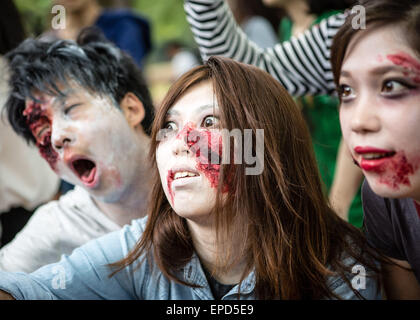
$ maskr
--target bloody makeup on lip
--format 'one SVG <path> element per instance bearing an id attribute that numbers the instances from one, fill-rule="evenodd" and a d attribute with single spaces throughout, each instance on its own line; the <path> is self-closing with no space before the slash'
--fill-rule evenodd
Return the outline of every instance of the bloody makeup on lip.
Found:
<path id="1" fill-rule="evenodd" d="M 42 157 L 48 162 L 51 168 L 55 171 L 56 169 L 56 163 L 58 158 L 58 154 L 53 148 L 51 142 L 51 124 L 52 122 L 46 110 L 43 110 L 41 104 L 31 101 L 23 112 L 23 114 L 26 118 L 26 122 L 28 125 L 33 135 L 36 140 L 36 144 Z M 36 135 L 39 128 L 42 130 L 46 130 L 46 132 L 40 136 Z M 45 125 L 49 129 L 42 129 Z"/>
<path id="2" fill-rule="evenodd" d="M 408 54 L 401 52 L 402 53 L 395 54 L 391 54 L 387 55 L 387 59 L 390 61 L 394 64 L 402 67 L 406 70 L 404 73 L 405 76 L 409 76 L 414 83 L 420 83 L 420 62 L 415 59 Z"/>

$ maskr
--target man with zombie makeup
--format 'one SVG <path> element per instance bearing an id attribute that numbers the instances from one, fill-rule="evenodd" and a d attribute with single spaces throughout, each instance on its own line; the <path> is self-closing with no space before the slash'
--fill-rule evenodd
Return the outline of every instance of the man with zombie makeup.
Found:
<path id="1" fill-rule="evenodd" d="M 51 42 L 28 39 L 7 55 L 11 73 L 10 81 L 11 93 L 6 105 L 9 121 L 16 132 L 37 146 L 41 154 L 58 176 L 77 187 L 57 201 L 50 202 L 38 209 L 25 227 L 12 242 L 0 251 L 0 269 L 12 271 L 33 271 L 45 264 L 58 261 L 62 254 L 69 254 L 75 248 L 94 238 L 118 229 L 132 220 L 144 216 L 149 186 L 147 152 L 153 107 L 148 89 L 135 63 L 112 44 L 106 42 L 91 30 L 84 30 L 77 42 L 62 40 Z"/>

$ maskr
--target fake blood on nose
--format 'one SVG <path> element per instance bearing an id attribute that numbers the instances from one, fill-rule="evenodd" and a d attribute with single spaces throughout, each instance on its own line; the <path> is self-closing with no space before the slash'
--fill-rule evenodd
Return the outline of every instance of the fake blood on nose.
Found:
<path id="1" fill-rule="evenodd" d="M 197 162 L 196 169 L 203 173 L 210 182 L 211 187 L 216 188 L 218 187 L 222 149 L 222 136 L 215 131 L 205 130 L 204 131 L 196 130 L 194 124 L 189 123 L 177 134 L 176 139 L 183 139 L 190 151 L 194 153 Z M 173 190 L 171 186 L 173 181 L 174 173 L 170 170 L 167 177 L 167 184 L 172 204 L 174 200 Z M 227 192 L 229 186 L 225 185 L 222 192 Z"/>
<path id="2" fill-rule="evenodd" d="M 193 124 L 189 123 L 178 133 L 177 138 L 179 139 L 183 139 L 189 148 L 195 155 L 197 163 L 196 168 L 205 175 L 210 182 L 211 187 L 217 188 L 219 179 L 219 175 L 222 151 L 222 136 L 215 131 L 205 130 L 203 131 L 195 129 Z"/>
<path id="3" fill-rule="evenodd" d="M 46 111 L 41 108 L 41 105 L 35 102 L 33 102 L 24 110 L 23 114 L 26 118 L 26 122 L 30 129 L 33 135 L 36 139 L 36 144 L 42 157 L 47 161 L 52 169 L 55 170 L 58 157 L 58 153 L 53 149 L 51 142 L 51 130 L 49 130 L 40 138 L 36 138 L 37 134 L 36 133 L 38 129 L 46 126 L 50 128 L 52 122 Z"/>

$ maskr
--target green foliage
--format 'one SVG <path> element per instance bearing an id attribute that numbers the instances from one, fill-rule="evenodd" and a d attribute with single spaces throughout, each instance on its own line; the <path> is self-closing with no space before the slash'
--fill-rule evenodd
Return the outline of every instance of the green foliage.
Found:
<path id="1" fill-rule="evenodd" d="M 152 30 L 154 42 L 159 46 L 169 40 L 177 39 L 189 45 L 193 45 L 194 44 L 192 35 L 188 24 L 186 18 L 183 7 L 183 0 L 133 0 L 133 8 L 139 13 L 149 18 L 152 24 Z"/>
<path id="2" fill-rule="evenodd" d="M 146 17 L 150 20 L 152 27 L 152 36 L 155 47 L 161 47 L 166 41 L 175 39 L 180 40 L 186 44 L 192 46 L 194 45 L 193 37 L 189 28 L 183 8 L 183 0 L 132 0 L 131 3 L 133 10 Z M 14 0 L 22 16 L 22 20 L 29 36 L 36 36 L 46 30 L 51 16 L 50 12 L 52 4 L 52 0 Z M 108 1 L 111 5 L 113 1 Z"/>
<path id="3" fill-rule="evenodd" d="M 46 29 L 50 16 L 51 5 L 52 1 L 50 0 L 14 0 L 15 3 L 20 12 L 23 23 L 28 36 L 36 36 L 42 33 Z"/>

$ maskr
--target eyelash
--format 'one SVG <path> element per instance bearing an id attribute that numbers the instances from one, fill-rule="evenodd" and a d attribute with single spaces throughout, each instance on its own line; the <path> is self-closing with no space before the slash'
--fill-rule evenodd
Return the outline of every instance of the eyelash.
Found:
<path id="1" fill-rule="evenodd" d="M 404 95 L 408 89 L 409 90 L 415 89 L 418 87 L 417 86 L 410 84 L 406 81 L 402 79 L 387 79 L 382 82 L 381 87 L 381 91 L 382 95 L 389 99 L 396 99 Z M 383 91 L 385 87 L 386 84 L 390 83 L 393 82 L 397 83 L 405 88 L 402 91 L 394 93 L 393 92 L 389 93 L 384 93 Z M 338 93 L 341 100 L 341 103 L 345 103 L 351 101 L 352 99 L 353 98 L 343 97 L 343 92 L 344 94 L 345 87 L 349 88 L 353 91 L 355 90 L 350 86 L 346 84 L 341 84 L 338 89 Z"/>
<path id="2" fill-rule="evenodd" d="M 387 83 L 395 82 L 404 87 L 405 88 L 401 91 L 396 93 L 383 94 L 387 97 L 390 98 L 398 98 L 404 95 L 404 92 L 405 94 L 407 90 L 411 90 L 416 88 L 416 86 L 410 84 L 405 81 L 406 80 L 400 79 L 388 79 L 384 81 L 383 81 L 382 85 L 381 90 L 382 91 Z"/>
<path id="3" fill-rule="evenodd" d="M 81 104 L 74 104 L 64 109 L 64 114 L 66 115 L 74 108 L 80 105 Z"/>
<path id="4" fill-rule="evenodd" d="M 201 127 L 206 128 L 204 125 L 205 120 L 210 117 L 212 117 L 216 120 L 214 121 L 216 124 L 209 128 L 213 128 L 217 127 L 217 121 L 219 120 L 217 116 L 213 115 L 206 115 L 203 119 L 201 123 Z M 169 130 L 168 126 L 171 122 L 172 123 L 176 125 L 174 121 L 168 121 L 164 123 L 163 129 Z"/>

